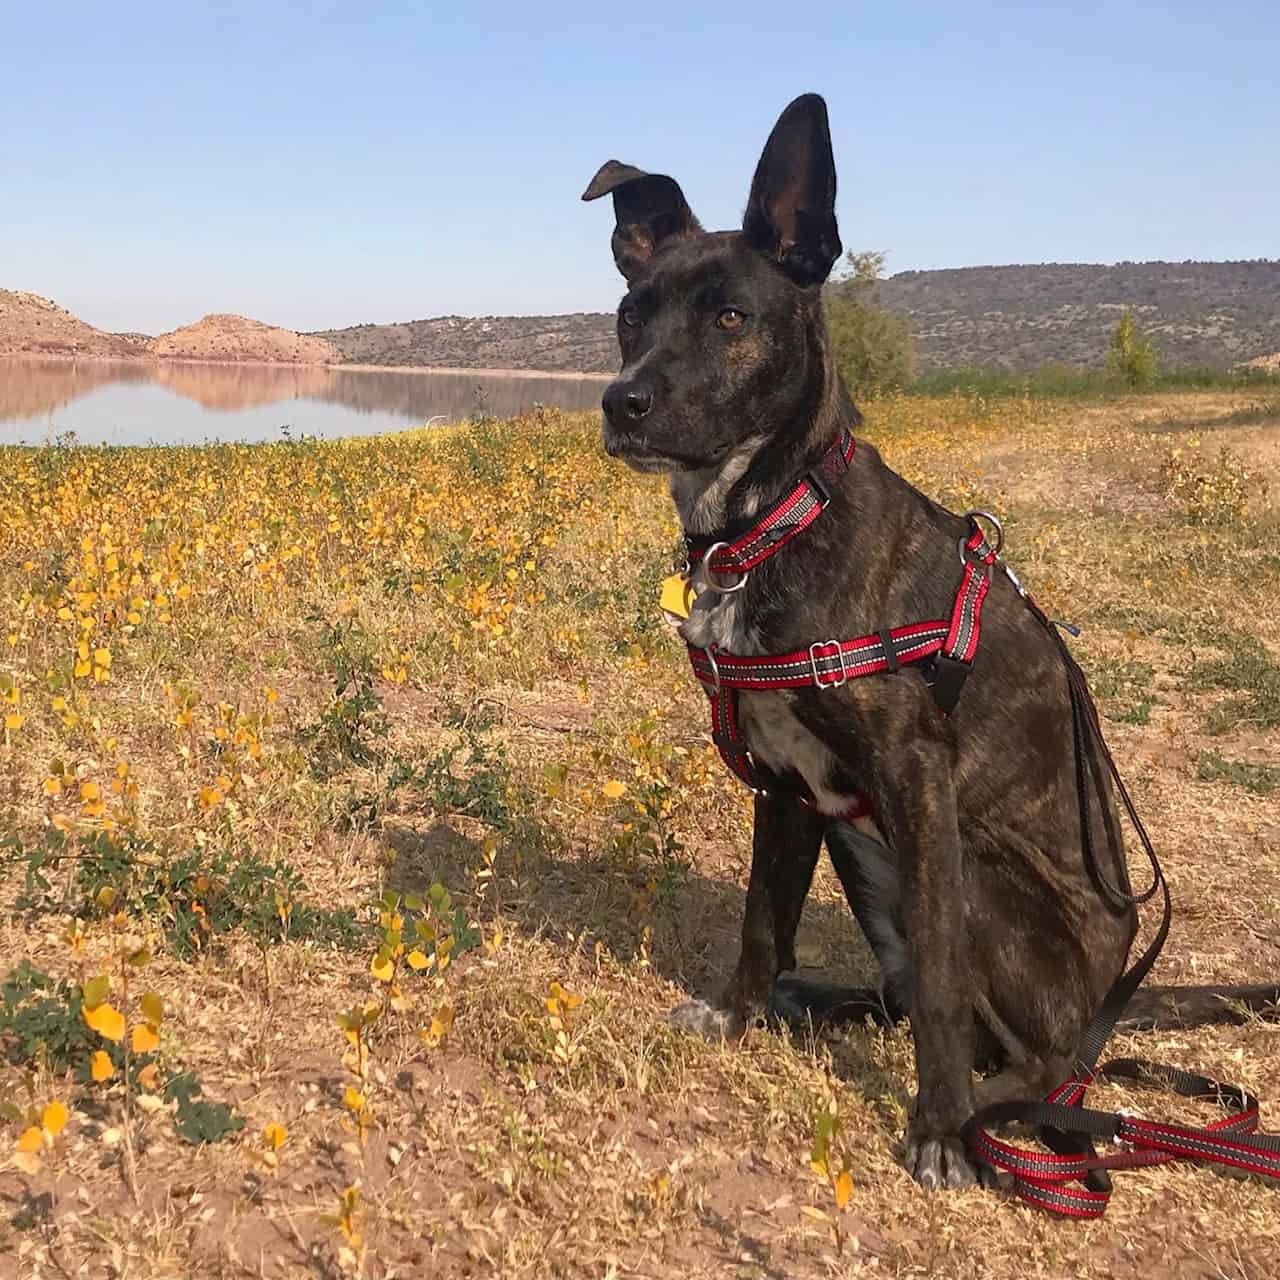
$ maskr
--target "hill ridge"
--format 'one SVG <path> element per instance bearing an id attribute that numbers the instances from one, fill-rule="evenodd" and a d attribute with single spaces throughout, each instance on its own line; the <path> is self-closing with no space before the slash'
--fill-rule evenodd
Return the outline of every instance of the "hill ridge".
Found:
<path id="1" fill-rule="evenodd" d="M 921 368 L 970 366 L 1027 369 L 1051 362 L 1090 366 L 1101 365 L 1120 309 L 1132 305 L 1166 367 L 1216 367 L 1267 362 L 1280 353 L 1280 258 L 1207 262 L 1198 260 L 1102 263 L 1055 263 L 970 266 L 896 272 L 878 285 L 881 303 L 907 317 Z M 551 315 L 446 315 L 385 324 L 366 322 L 334 329 L 296 332 L 227 312 L 210 313 L 195 323 L 157 337 L 97 330 L 40 294 L 0 289 L 0 354 L 68 355 L 104 358 L 165 358 L 558 372 L 614 372 L 618 365 L 612 314 L 596 312 L 564 312 Z"/>

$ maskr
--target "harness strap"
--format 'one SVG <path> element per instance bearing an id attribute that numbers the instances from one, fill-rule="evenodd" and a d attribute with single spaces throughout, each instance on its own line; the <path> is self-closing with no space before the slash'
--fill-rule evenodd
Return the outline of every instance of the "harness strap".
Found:
<path id="1" fill-rule="evenodd" d="M 687 648 L 694 674 L 711 696 L 712 738 L 727 768 L 754 792 L 765 792 L 777 786 L 777 778 L 755 765 L 740 731 L 737 710 L 737 691 L 812 687 L 823 690 L 843 685 L 847 680 L 883 672 L 896 672 L 900 666 L 935 660 L 925 678 L 943 715 L 953 710 L 978 648 L 982 610 L 996 554 L 976 524 L 961 545 L 964 570 L 949 618 L 878 631 L 852 640 L 816 642 L 807 649 L 771 656 L 738 656 L 719 649 Z M 865 797 L 859 797 L 842 817 L 847 820 L 869 815 L 871 808 Z M 795 784 L 788 780 L 802 803 L 813 806 L 814 800 L 803 780 Z"/>
<path id="2" fill-rule="evenodd" d="M 918 663 L 939 654 L 968 671 L 978 648 L 982 606 L 988 590 L 995 553 L 977 527 L 964 542 L 964 572 L 949 618 L 910 624 L 849 639 L 818 641 L 808 647 L 779 655 L 739 656 L 720 649 L 710 650 L 689 646 L 689 657 L 696 676 L 706 687 L 757 690 L 814 687 L 821 689 L 835 688 L 851 679 L 887 671 L 898 666 Z"/>
<path id="3" fill-rule="evenodd" d="M 803 475 L 796 485 L 747 530 L 731 538 L 721 535 L 715 538 L 686 535 L 685 541 L 690 568 L 696 566 L 711 552 L 706 568 L 715 575 L 745 573 L 767 559 L 800 534 L 820 516 L 830 500 L 832 488 L 852 465 L 856 445 L 853 435 L 846 431 L 825 450 L 819 463 Z"/>

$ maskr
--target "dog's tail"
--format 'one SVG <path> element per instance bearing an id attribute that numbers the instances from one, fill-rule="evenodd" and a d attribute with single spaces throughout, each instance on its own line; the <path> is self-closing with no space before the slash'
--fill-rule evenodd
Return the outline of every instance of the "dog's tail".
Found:
<path id="1" fill-rule="evenodd" d="M 905 1011 L 894 1008 L 881 992 L 873 988 L 855 988 L 828 983 L 816 978 L 786 973 L 777 979 L 769 1001 L 768 1015 L 797 1027 L 812 1026 L 830 1026 L 862 1022 L 869 1017 L 879 1025 L 888 1027 L 905 1016 Z"/>
<path id="2" fill-rule="evenodd" d="M 1269 1021 L 1280 1021 L 1280 985 L 1255 985 L 1251 986 L 1190 986 L 1141 988 L 1133 995 L 1116 1028 L 1123 1031 L 1145 1031 L 1160 1028 L 1188 1028 L 1211 1024 L 1242 1024 L 1256 1017 Z"/>

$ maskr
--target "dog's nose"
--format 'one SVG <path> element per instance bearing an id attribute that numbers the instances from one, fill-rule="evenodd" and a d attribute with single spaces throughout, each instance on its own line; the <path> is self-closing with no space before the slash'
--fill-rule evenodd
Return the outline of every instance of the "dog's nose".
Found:
<path id="1" fill-rule="evenodd" d="M 616 425 L 627 425 L 637 423 L 650 412 L 653 399 L 652 392 L 647 388 L 636 384 L 619 381 L 611 384 L 605 391 L 602 402 L 603 409 L 610 422 Z"/>
<path id="2" fill-rule="evenodd" d="M 639 420 L 648 414 L 652 405 L 652 393 L 646 389 L 639 389 L 626 392 L 624 403 L 624 410 L 627 416 L 634 420 Z"/>

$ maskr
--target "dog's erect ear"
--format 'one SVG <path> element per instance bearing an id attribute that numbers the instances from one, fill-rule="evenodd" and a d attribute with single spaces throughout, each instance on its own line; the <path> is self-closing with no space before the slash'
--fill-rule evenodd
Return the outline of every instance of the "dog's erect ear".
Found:
<path id="1" fill-rule="evenodd" d="M 649 174 L 632 166 L 611 159 L 601 167 L 581 197 L 585 202 L 613 194 L 616 222 L 611 242 L 615 261 L 622 275 L 629 281 L 640 271 L 660 245 L 672 239 L 693 234 L 701 230 L 678 184 L 669 176 Z"/>
<path id="2" fill-rule="evenodd" d="M 743 234 L 751 246 L 775 259 L 789 276 L 804 286 L 823 282 L 842 251 L 834 212 L 836 180 L 825 101 L 819 95 L 807 94 L 796 99 L 783 111 L 765 146 L 754 177 L 743 225 Z"/>

